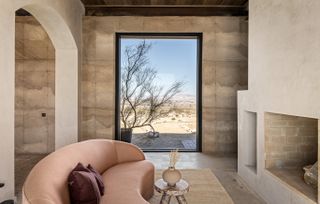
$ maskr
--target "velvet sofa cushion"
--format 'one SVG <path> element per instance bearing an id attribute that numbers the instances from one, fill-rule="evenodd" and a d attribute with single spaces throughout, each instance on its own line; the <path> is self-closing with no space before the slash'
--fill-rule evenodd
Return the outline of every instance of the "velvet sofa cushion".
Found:
<path id="1" fill-rule="evenodd" d="M 78 163 L 76 167 L 73 169 L 68 178 L 68 183 L 70 195 L 70 200 L 72 204 L 98 204 L 100 201 L 102 195 L 104 195 L 104 186 L 102 177 L 89 163 L 88 167 L 85 167 L 82 163 Z"/>
<path id="2" fill-rule="evenodd" d="M 89 164 L 87 167 L 87 169 L 89 169 L 91 173 L 95 174 L 94 175 L 99 188 L 100 194 L 102 196 L 104 195 L 105 185 L 104 187 L 103 179 L 100 173 Z"/>
<path id="3" fill-rule="evenodd" d="M 95 177 L 91 172 L 81 171 L 72 171 L 68 179 L 70 198 L 71 204 L 99 204 L 101 199 L 100 191 L 99 190 Z"/>

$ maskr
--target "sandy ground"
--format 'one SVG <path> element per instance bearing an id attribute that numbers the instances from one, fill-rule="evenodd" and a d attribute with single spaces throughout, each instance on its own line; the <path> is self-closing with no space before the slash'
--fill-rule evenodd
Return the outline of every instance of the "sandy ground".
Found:
<path id="1" fill-rule="evenodd" d="M 159 137 L 155 138 L 151 138 L 147 136 L 147 132 L 151 131 L 150 127 L 135 128 L 133 131 L 132 143 L 136 145 L 145 150 L 150 149 L 160 149 L 164 150 L 169 149 L 177 149 L 194 150 L 197 148 L 196 141 L 196 114 L 187 114 L 183 113 L 181 114 L 171 113 L 168 117 L 160 119 L 153 124 L 154 130 L 160 133 Z"/>
<path id="2" fill-rule="evenodd" d="M 157 132 L 162 133 L 167 133 L 186 134 L 195 133 L 196 131 L 196 117 L 193 113 L 193 115 L 182 114 L 177 116 L 171 113 L 168 117 L 157 120 L 159 121 L 154 122 L 153 126 Z M 135 128 L 133 131 L 134 134 L 143 133 L 145 133 L 151 130 L 150 127 L 144 127 L 140 128 Z"/>
<path id="3" fill-rule="evenodd" d="M 173 149 L 196 150 L 197 146 L 196 136 L 197 126 L 197 122 L 196 107 L 194 103 L 190 103 L 180 102 L 176 107 L 175 111 L 171 113 L 166 117 L 153 122 L 152 124 L 155 131 L 159 133 L 159 137 L 153 138 L 149 137 L 147 133 L 153 130 L 149 126 L 138 128 L 133 128 L 132 143 L 145 150 L 151 149 L 152 150 L 166 150 Z M 164 107 L 165 111 L 168 107 Z"/>

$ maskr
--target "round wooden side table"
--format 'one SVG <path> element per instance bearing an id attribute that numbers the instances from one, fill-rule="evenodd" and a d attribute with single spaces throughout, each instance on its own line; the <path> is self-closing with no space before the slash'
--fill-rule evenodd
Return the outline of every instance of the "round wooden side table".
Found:
<path id="1" fill-rule="evenodd" d="M 189 185 L 186 181 L 182 179 L 173 187 L 168 186 L 166 182 L 162 179 L 160 179 L 155 182 L 155 189 L 157 192 L 162 193 L 160 204 L 170 204 L 171 198 L 174 197 L 176 198 L 179 204 L 187 204 L 187 200 L 186 200 L 184 195 L 189 191 Z"/>

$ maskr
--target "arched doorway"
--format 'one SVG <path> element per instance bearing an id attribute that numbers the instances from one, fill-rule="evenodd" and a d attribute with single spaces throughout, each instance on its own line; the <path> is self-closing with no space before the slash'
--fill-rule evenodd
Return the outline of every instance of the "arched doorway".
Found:
<path id="1" fill-rule="evenodd" d="M 55 49 L 46 31 L 36 19 L 29 13 L 22 9 L 17 12 L 16 16 L 15 59 L 15 193 L 19 204 L 21 201 L 22 186 L 29 172 L 38 161 L 48 154 L 55 150 Z"/>
<path id="2" fill-rule="evenodd" d="M 55 10 L 50 7 L 41 5 L 42 4 L 29 4 L 22 7 L 24 9 L 34 16 L 48 34 L 52 42 L 55 49 L 55 125 L 55 149 L 56 149 L 75 142 L 78 140 L 78 95 L 79 91 L 78 87 L 79 57 L 80 52 L 78 48 L 81 46 L 66 23 L 59 15 L 57 15 Z M 77 34 L 81 36 L 81 32 Z"/>
<path id="3" fill-rule="evenodd" d="M 78 80 L 78 74 L 80 67 L 80 47 L 82 26 L 82 16 L 84 12 L 83 6 L 79 0 L 72 0 L 68 1 L 60 0 L 8 0 L 0 2 L 0 101 L 0 113 L 1 111 L 0 124 L 1 139 L 0 148 L 0 182 L 5 184 L 0 193 L 0 201 L 14 198 L 14 144 L 15 96 L 15 11 L 22 8 L 29 12 L 39 21 L 46 31 L 51 39 L 56 50 L 55 57 L 55 74 L 56 78 L 55 91 L 55 149 L 77 141 L 78 139 L 78 118 L 79 113 L 78 100 L 79 91 Z"/>

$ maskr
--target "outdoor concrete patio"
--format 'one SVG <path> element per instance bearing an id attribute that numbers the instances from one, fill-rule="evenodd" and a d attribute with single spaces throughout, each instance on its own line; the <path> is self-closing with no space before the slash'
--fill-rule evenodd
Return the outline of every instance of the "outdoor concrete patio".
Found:
<path id="1" fill-rule="evenodd" d="M 148 137 L 148 135 L 144 133 L 140 133 L 136 134 L 133 134 L 132 139 L 132 143 L 136 145 L 145 150 L 151 149 L 154 150 L 166 150 L 170 149 L 189 150 L 195 150 L 197 149 L 197 145 L 196 136 L 194 133 L 188 134 L 165 133 L 160 133 L 160 136 L 155 138 Z"/>

